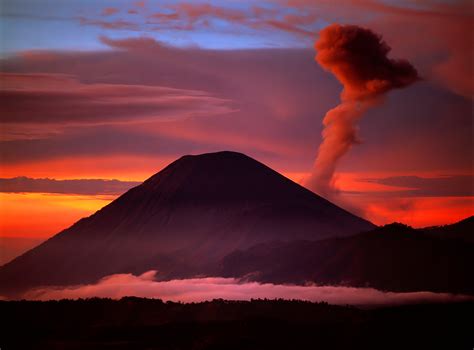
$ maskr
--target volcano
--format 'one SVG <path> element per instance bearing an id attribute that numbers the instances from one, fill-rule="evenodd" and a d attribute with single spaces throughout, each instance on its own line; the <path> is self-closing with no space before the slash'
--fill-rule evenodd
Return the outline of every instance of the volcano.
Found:
<path id="1" fill-rule="evenodd" d="M 89 217 L 84 218 L 40 245 L 0 268 L 0 293 L 16 292 L 37 286 L 82 284 L 94 282 L 104 276 L 116 273 L 139 273 L 153 269 L 158 270 L 160 278 L 172 278 L 211 274 L 217 270 L 217 263 L 229 253 L 268 241 L 318 240 L 351 235 L 374 228 L 373 224 L 342 209 L 290 180 L 261 163 L 243 154 L 229 151 L 181 157 L 137 187 L 133 188 Z"/>

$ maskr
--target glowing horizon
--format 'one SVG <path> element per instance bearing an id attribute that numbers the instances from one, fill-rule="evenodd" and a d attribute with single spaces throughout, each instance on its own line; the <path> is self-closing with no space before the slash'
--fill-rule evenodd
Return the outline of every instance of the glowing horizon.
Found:
<path id="1" fill-rule="evenodd" d="M 397 221 L 418 227 L 452 223 L 474 214 L 472 178 L 472 58 L 470 43 L 460 39 L 472 28 L 471 9 L 461 2 L 443 3 L 428 1 L 417 4 L 376 1 L 340 1 L 340 6 L 331 6 L 324 2 L 266 0 L 257 6 L 251 1 L 234 2 L 169 0 L 161 2 L 116 1 L 113 6 L 104 2 L 82 3 L 45 2 L 44 6 L 32 0 L 2 2 L 3 44 L 0 54 L 1 178 L 26 177 L 37 179 L 116 179 L 122 181 L 143 181 L 182 155 L 234 149 L 255 158 L 302 185 L 311 171 L 315 153 L 321 142 L 322 117 L 339 103 L 340 83 L 314 61 L 314 44 L 321 30 L 334 22 L 349 23 L 366 28 L 383 37 L 392 49 L 389 56 L 406 58 L 418 71 L 423 80 L 408 88 L 388 93 L 383 104 L 370 109 L 360 123 L 360 145 L 352 148 L 339 163 L 333 181 L 339 193 L 327 199 L 379 225 Z M 117 196 L 46 194 L 0 193 L 0 237 L 49 237 L 113 200 Z M 420 46 L 412 32 L 426 41 Z"/>

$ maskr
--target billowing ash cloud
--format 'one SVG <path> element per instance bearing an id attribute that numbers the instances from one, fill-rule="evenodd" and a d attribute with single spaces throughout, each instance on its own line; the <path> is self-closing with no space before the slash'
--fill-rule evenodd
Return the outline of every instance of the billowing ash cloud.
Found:
<path id="1" fill-rule="evenodd" d="M 118 274 L 105 277 L 96 284 L 53 288 L 36 289 L 28 292 L 20 297 L 25 299 L 42 300 L 61 299 L 66 298 L 71 299 L 95 297 L 101 297 L 120 298 L 126 296 L 133 296 L 185 302 L 196 302 L 221 298 L 232 300 L 249 300 L 253 298 L 270 298 L 299 299 L 313 301 L 325 301 L 332 304 L 373 305 L 390 305 L 410 303 L 472 300 L 473 297 L 443 293 L 422 292 L 404 293 L 383 292 L 370 288 L 358 288 L 333 286 L 299 285 L 277 285 L 268 283 L 242 282 L 233 278 L 211 277 L 164 281 L 155 281 L 156 271 L 152 270 L 137 276 L 130 274 Z"/>
<path id="2" fill-rule="evenodd" d="M 382 102 L 384 94 L 393 89 L 406 87 L 419 79 L 418 73 L 410 63 L 404 60 L 394 60 L 387 57 L 390 47 L 384 42 L 380 36 L 368 29 L 352 25 L 344 25 L 334 24 L 321 31 L 319 39 L 315 45 L 317 51 L 316 60 L 324 69 L 332 73 L 343 85 L 340 104 L 326 113 L 324 120 L 323 142 L 320 146 L 312 174 L 307 181 L 307 186 L 324 195 L 329 194 L 333 188 L 332 183 L 335 169 L 339 160 L 352 146 L 358 142 L 356 123 L 369 108 Z"/>

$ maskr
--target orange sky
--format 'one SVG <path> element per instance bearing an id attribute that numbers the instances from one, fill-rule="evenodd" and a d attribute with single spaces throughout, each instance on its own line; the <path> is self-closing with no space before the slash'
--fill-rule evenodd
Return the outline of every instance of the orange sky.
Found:
<path id="1" fill-rule="evenodd" d="M 450 223 L 474 214 L 473 183 L 465 179 L 473 175 L 472 120 L 473 79 L 472 72 L 472 43 L 465 39 L 472 30 L 472 6 L 464 2 L 452 3 L 427 0 L 419 2 L 355 1 L 262 1 L 257 12 L 252 1 L 214 2 L 212 6 L 171 6 L 158 2 L 139 8 L 133 14 L 127 11 L 132 4 L 117 7 L 112 15 L 104 16 L 104 3 L 96 2 L 84 7 L 82 2 L 60 2 L 49 8 L 51 18 L 45 18 L 43 6 L 37 2 L 7 1 L 0 15 L 8 24 L 3 35 L 6 52 L 0 55 L 0 178 L 112 179 L 142 181 L 182 155 L 228 150 L 245 153 L 300 183 L 309 175 L 322 140 L 322 121 L 325 114 L 339 103 L 342 85 L 315 61 L 314 45 L 322 28 L 333 22 L 349 23 L 367 28 L 382 36 L 390 48 L 389 57 L 407 59 L 423 79 L 407 87 L 391 91 L 356 123 L 357 140 L 336 166 L 335 186 L 340 191 L 330 196 L 331 201 L 377 224 L 399 221 L 417 227 Z M 114 197 L 26 193 L 0 193 L 0 237 L 49 237 L 108 203 Z M 30 36 L 25 28 L 34 28 L 42 37 Z M 153 16 L 171 12 L 174 16 Z M 86 16 L 79 21 L 78 12 Z"/>
<path id="2" fill-rule="evenodd" d="M 40 193 L 0 193 L 0 236 L 9 237 L 49 237 L 68 227 L 81 218 L 90 215 L 110 202 L 115 197 L 101 196 L 89 196 L 67 195 Z"/>
<path id="3" fill-rule="evenodd" d="M 339 173 L 337 186 L 342 192 L 331 200 L 345 208 L 379 225 L 396 221 L 419 227 L 452 223 L 474 214 L 474 197 L 405 197 L 401 195 L 383 195 L 406 189 L 377 184 L 361 182 L 356 180 L 365 177 L 381 176 L 383 174 L 363 174 Z M 56 194 L 46 193 L 0 193 L 0 237 L 38 237 L 47 238 L 68 227 L 81 218 L 90 215 L 113 200 L 116 196 L 97 195 L 93 196 Z M 285 173 L 286 176 L 297 182 L 306 176 L 306 173 Z M 355 190 L 358 193 L 347 193 Z M 105 175 L 98 173 L 94 175 Z"/>

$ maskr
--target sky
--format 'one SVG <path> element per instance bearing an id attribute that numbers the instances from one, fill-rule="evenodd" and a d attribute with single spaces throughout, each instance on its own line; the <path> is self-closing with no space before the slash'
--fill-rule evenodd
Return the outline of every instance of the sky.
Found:
<path id="1" fill-rule="evenodd" d="M 473 6 L 470 1 L 419 0 L 415 1 L 356 0 L 180 1 L 2 0 L 0 8 L 0 237 L 36 240 L 50 237 L 82 217 L 91 214 L 131 187 L 146 179 L 182 155 L 225 150 L 239 151 L 259 160 L 293 180 L 307 186 L 322 137 L 324 115 L 340 103 L 341 85 L 338 78 L 315 60 L 315 42 L 319 40 L 321 30 L 334 23 L 364 27 L 380 35 L 390 48 L 389 58 L 408 60 L 420 77 L 410 85 L 384 92 L 383 98 L 366 110 L 354 126 L 357 138 L 337 164 L 331 183 L 332 192 L 323 194 L 337 204 L 377 224 L 384 224 L 396 221 L 419 227 L 451 223 L 474 214 L 472 146 L 473 134 L 472 18 Z"/>

